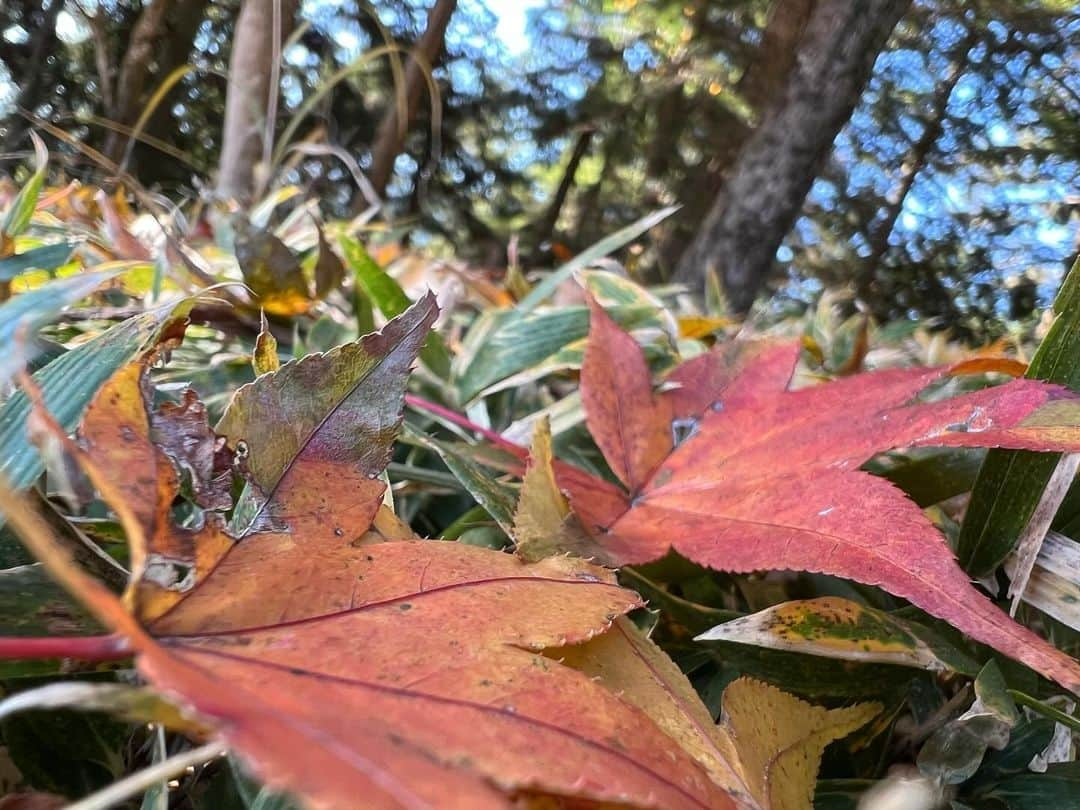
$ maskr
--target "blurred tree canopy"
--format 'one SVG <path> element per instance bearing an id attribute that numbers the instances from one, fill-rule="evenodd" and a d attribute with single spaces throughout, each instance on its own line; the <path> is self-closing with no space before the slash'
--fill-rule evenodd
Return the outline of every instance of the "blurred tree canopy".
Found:
<path id="1" fill-rule="evenodd" d="M 0 11 L 0 145 L 8 170 L 26 155 L 36 116 L 71 136 L 51 143 L 73 178 L 108 177 L 117 165 L 149 189 L 181 203 L 213 192 L 248 200 L 281 183 L 299 183 L 323 201 L 327 215 L 357 215 L 378 199 L 394 234 L 485 264 L 503 266 L 511 239 L 526 267 L 549 264 L 659 207 L 677 203 L 683 208 L 658 228 L 648 250 L 632 247 L 626 263 L 648 280 L 676 280 L 700 289 L 714 273 L 736 309 L 746 309 L 761 292 L 779 292 L 771 306 L 801 305 L 827 286 L 851 285 L 863 307 L 879 319 L 928 318 L 970 339 L 988 338 L 1049 300 L 1077 249 L 1080 10 L 1068 0 L 539 0 L 528 4 L 527 45 L 514 49 L 495 34 L 506 4 L 479 0 L 398 0 L 376 3 L 264 0 L 6 0 Z"/>

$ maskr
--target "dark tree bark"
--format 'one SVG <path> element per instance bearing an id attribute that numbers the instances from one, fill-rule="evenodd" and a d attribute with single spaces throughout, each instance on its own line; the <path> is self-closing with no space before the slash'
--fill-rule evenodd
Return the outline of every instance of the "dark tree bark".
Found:
<path id="1" fill-rule="evenodd" d="M 567 165 L 555 194 L 544 213 L 537 221 L 532 229 L 538 244 L 553 235 L 559 216 L 573 186 L 576 174 L 582 160 L 587 153 L 595 131 L 589 128 L 580 132 L 576 140 Z"/>
<path id="2" fill-rule="evenodd" d="M 20 59 L 16 48 L 0 37 L 0 45 L 4 48 L 3 59 L 12 68 L 14 81 L 21 88 L 16 100 L 17 108 L 33 111 L 41 102 L 51 80 L 46 58 L 60 46 L 56 31 L 57 18 L 64 5 L 64 0 L 51 0 L 47 8 L 42 8 L 40 24 L 32 30 L 32 37 L 24 51 L 24 58 Z M 29 127 L 29 123 L 16 113 L 11 118 L 2 145 L 5 152 L 18 147 Z"/>
<path id="3" fill-rule="evenodd" d="M 280 49 L 274 42 L 274 22 L 275 4 L 280 8 L 280 42 L 284 42 L 294 26 L 298 0 L 244 0 L 236 24 L 231 53 L 217 188 L 219 196 L 249 202 L 256 189 L 256 167 L 263 155 L 267 112 L 275 73 L 274 58 L 280 56 Z"/>
<path id="4" fill-rule="evenodd" d="M 416 50 L 423 60 L 410 57 L 405 73 L 406 116 L 404 120 L 399 120 L 397 104 L 392 104 L 387 110 L 379 125 L 371 152 L 372 161 L 369 176 L 372 185 L 379 195 L 383 194 L 393 174 L 394 163 L 401 151 L 410 125 L 416 116 L 426 85 L 425 69 L 435 65 L 443 48 L 445 33 L 457 4 L 457 0 L 437 0 L 429 13 L 424 33 L 416 44 Z"/>
<path id="5" fill-rule="evenodd" d="M 780 96 L 794 67 L 801 39 L 816 0 L 773 0 L 761 41 L 736 85 L 736 91 L 759 119 L 771 102 Z M 714 126 L 709 158 L 702 171 L 693 173 L 678 194 L 684 207 L 677 220 L 669 224 L 668 233 L 660 248 L 661 263 L 666 269 L 675 266 L 698 228 L 723 185 L 725 175 L 740 150 L 753 131 L 753 127 L 730 112 L 723 117 L 723 123 Z M 657 140 L 674 143 L 679 130 L 671 124 L 676 118 L 658 120 Z"/>
<path id="6" fill-rule="evenodd" d="M 742 311 L 748 309 L 772 267 L 776 251 L 794 222 L 813 181 L 829 153 L 834 139 L 853 111 L 870 76 L 874 61 L 912 0 L 817 0 L 802 36 L 794 68 L 779 98 L 767 109 L 761 121 L 740 150 L 717 197 L 696 236 L 679 261 L 674 277 L 701 288 L 708 271 L 716 272 L 723 281 L 732 307 Z"/>
<path id="7" fill-rule="evenodd" d="M 117 71 L 115 86 L 105 93 L 106 113 L 112 121 L 124 127 L 132 127 L 141 115 L 153 86 L 186 61 L 192 50 L 195 35 L 202 20 L 209 0 L 155 0 L 143 8 L 130 35 L 126 49 Z M 120 163 L 128 150 L 129 139 L 125 132 L 114 130 L 108 133 L 103 151 L 114 162 Z M 98 59 L 102 83 L 106 86 L 110 77 L 104 70 L 103 59 Z"/>

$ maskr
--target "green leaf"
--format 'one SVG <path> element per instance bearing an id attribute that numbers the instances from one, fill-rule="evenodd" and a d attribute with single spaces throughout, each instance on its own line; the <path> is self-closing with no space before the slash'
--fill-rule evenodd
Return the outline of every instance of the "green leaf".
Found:
<path id="1" fill-rule="evenodd" d="M 1004 678 L 995 663 L 991 660 L 981 671 L 975 681 L 976 699 L 966 713 L 935 731 L 920 751 L 917 760 L 920 772 L 945 784 L 959 784 L 971 778 L 979 768 L 988 748 L 1003 750 L 1008 743 L 1011 730 L 1020 719 L 1020 714 L 1008 692 Z"/>
<path id="2" fill-rule="evenodd" d="M 180 325 L 194 302 L 187 299 L 133 317 L 113 327 L 103 334 L 67 352 L 35 374 L 33 378 L 42 391 L 46 407 L 65 431 L 73 432 L 81 420 L 82 414 L 99 387 L 121 367 L 142 351 L 173 333 L 173 327 Z M 31 486 L 44 469 L 43 461 L 38 451 L 29 441 L 26 431 L 29 402 L 24 393 L 20 391 L 12 395 L 0 409 L 0 473 L 9 485 L 19 490 Z"/>
<path id="3" fill-rule="evenodd" d="M 7 718 L 0 725 L 8 756 L 30 787 L 74 797 L 81 796 L 102 789 L 124 774 L 124 748 L 130 736 L 130 727 L 99 714 L 85 714 L 63 710 L 21 713 Z"/>
<path id="4" fill-rule="evenodd" d="M 458 375 L 458 384 L 462 400 L 469 401 L 497 382 L 547 360 L 568 345 L 587 336 L 589 327 L 589 312 L 586 306 L 574 306 L 521 315 L 517 310 L 489 311 L 479 318 L 470 331 L 464 351 L 465 363 Z M 655 317 L 656 311 L 653 307 L 614 307 L 607 312 L 622 328 L 631 329 Z"/>
<path id="5" fill-rule="evenodd" d="M 997 783 L 993 788 L 982 794 L 980 798 L 992 798 L 1004 803 L 1011 810 L 1048 810 L 1048 808 L 1059 808 L 1063 810 L 1076 807 L 1076 799 L 1080 794 L 1080 761 L 1050 765 L 1044 774 L 1028 773 L 1018 775 Z"/>
<path id="6" fill-rule="evenodd" d="M 985 455 L 984 451 L 965 448 L 961 450 L 936 448 L 919 448 L 910 451 L 889 453 L 864 465 L 864 469 L 884 477 L 899 487 L 921 507 L 930 506 L 971 490 Z"/>
<path id="7" fill-rule="evenodd" d="M 0 259 L 0 282 L 10 281 L 25 272 L 32 269 L 52 271 L 68 262 L 74 249 L 74 244 L 62 242 L 37 247 Z"/>
<path id="8" fill-rule="evenodd" d="M 4 357 L 0 361 L 0 382 L 4 381 L 29 361 L 34 350 L 34 346 L 30 339 L 36 334 L 37 328 L 57 315 L 66 307 L 86 297 L 107 281 L 117 275 L 120 271 L 84 273 L 53 281 L 15 296 L 0 306 L 0 346 L 4 346 Z M 19 340 L 21 331 L 25 332 L 21 345 Z"/>
<path id="9" fill-rule="evenodd" d="M 577 271 L 586 268 L 595 261 L 619 249 L 643 234 L 678 210 L 680 206 L 670 206 L 649 214 L 599 241 L 560 267 L 535 286 L 527 296 L 521 300 L 513 312 L 515 316 L 520 317 L 529 313 L 554 293 L 557 288 Z"/>
<path id="10" fill-rule="evenodd" d="M 985 784 L 998 781 L 1011 775 L 1026 772 L 1029 764 L 1035 756 L 1044 751 L 1054 735 L 1055 722 L 1044 718 L 1021 722 L 1013 731 L 1008 745 L 1000 751 L 988 752 L 975 778 L 974 784 Z"/>
<path id="11" fill-rule="evenodd" d="M 0 635 L 12 637 L 67 636 L 94 635 L 102 632 L 101 628 L 81 604 L 75 601 L 47 575 L 40 564 L 31 564 L 0 571 Z M 61 671 L 62 662 L 57 660 L 2 660 L 0 664 L 0 678 L 9 678 L 55 674 Z"/>
<path id="12" fill-rule="evenodd" d="M 362 289 L 367 297 L 387 319 L 395 317 L 408 308 L 412 303 L 397 281 L 378 265 L 358 240 L 342 234 L 339 239 L 347 263 L 353 272 L 357 287 Z M 420 355 L 425 365 L 439 377 L 445 379 L 450 374 L 450 356 L 440 335 L 432 331 Z"/>
<path id="13" fill-rule="evenodd" d="M 939 672 L 949 670 L 974 675 L 979 667 L 974 661 L 925 627 L 849 600 L 832 596 L 814 599 L 786 602 L 717 626 L 698 636 L 698 640 L 735 642 L 844 660 L 913 666 Z"/>
<path id="14" fill-rule="evenodd" d="M 48 161 L 48 153 L 44 143 L 36 133 L 31 132 L 35 153 L 35 172 L 13 200 L 4 217 L 3 222 L 0 226 L 0 244 L 6 239 L 11 239 L 24 231 L 31 221 L 46 176 Z"/>
<path id="15" fill-rule="evenodd" d="M 1059 460 L 1059 454 L 994 449 L 989 451 L 978 475 L 958 541 L 957 555 L 964 568 L 973 576 L 987 576 L 1008 556 L 1028 523 Z M 1026 377 L 1062 384 L 1080 392 L 1080 260 L 1076 261 L 1065 280 L 1054 304 L 1056 318 L 1029 365 Z"/>
<path id="16" fill-rule="evenodd" d="M 495 473 L 477 463 L 466 445 L 435 440 L 417 431 L 409 429 L 403 437 L 404 440 L 430 450 L 437 454 L 461 484 L 509 536 L 512 531 L 517 495 L 513 488 L 498 481 Z"/>
<path id="17" fill-rule="evenodd" d="M 723 609 L 697 603 L 672 593 L 658 583 L 648 578 L 636 569 L 627 566 L 620 569 L 618 575 L 621 584 L 638 592 L 647 602 L 651 609 L 662 610 L 664 618 L 684 629 L 690 634 L 697 635 L 719 624 L 739 618 L 743 615 L 736 611 Z"/>

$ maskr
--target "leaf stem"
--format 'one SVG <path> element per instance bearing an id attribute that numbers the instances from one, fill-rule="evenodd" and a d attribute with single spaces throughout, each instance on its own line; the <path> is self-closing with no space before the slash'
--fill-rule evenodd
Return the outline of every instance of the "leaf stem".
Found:
<path id="1" fill-rule="evenodd" d="M 127 639 L 118 635 L 105 635 L 101 636 L 71 637 L 0 637 L 0 660 L 22 659 L 27 660 L 69 658 L 89 662 L 104 662 L 122 660 L 132 655 L 132 650 Z"/>
<path id="2" fill-rule="evenodd" d="M 406 403 L 417 410 L 423 411 L 438 417 L 458 426 L 474 432 L 496 445 L 519 457 L 525 457 L 529 454 L 526 449 L 506 439 L 501 435 L 494 431 L 476 424 L 464 416 L 443 406 L 412 394 L 406 394 L 405 399 Z"/>

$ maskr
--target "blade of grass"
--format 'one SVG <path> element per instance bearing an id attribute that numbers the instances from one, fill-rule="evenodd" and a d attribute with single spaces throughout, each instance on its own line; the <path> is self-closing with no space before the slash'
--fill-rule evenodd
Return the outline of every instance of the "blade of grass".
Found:
<path id="1" fill-rule="evenodd" d="M 1031 518 L 1059 461 L 1059 454 L 994 449 L 989 451 L 977 477 L 958 542 L 957 553 L 960 563 L 972 576 L 979 577 L 989 574 L 1010 554 Z M 1055 320 L 1031 361 L 1026 377 L 1062 384 L 1080 392 L 1080 259 L 1069 272 L 1054 303 Z"/>
<path id="2" fill-rule="evenodd" d="M 679 210 L 679 206 L 669 206 L 651 213 L 599 241 L 560 267 L 535 286 L 529 294 L 519 302 L 514 311 L 520 316 L 530 312 L 555 292 L 559 285 L 572 276 L 575 272 L 588 266 L 593 262 L 624 246 Z"/>

